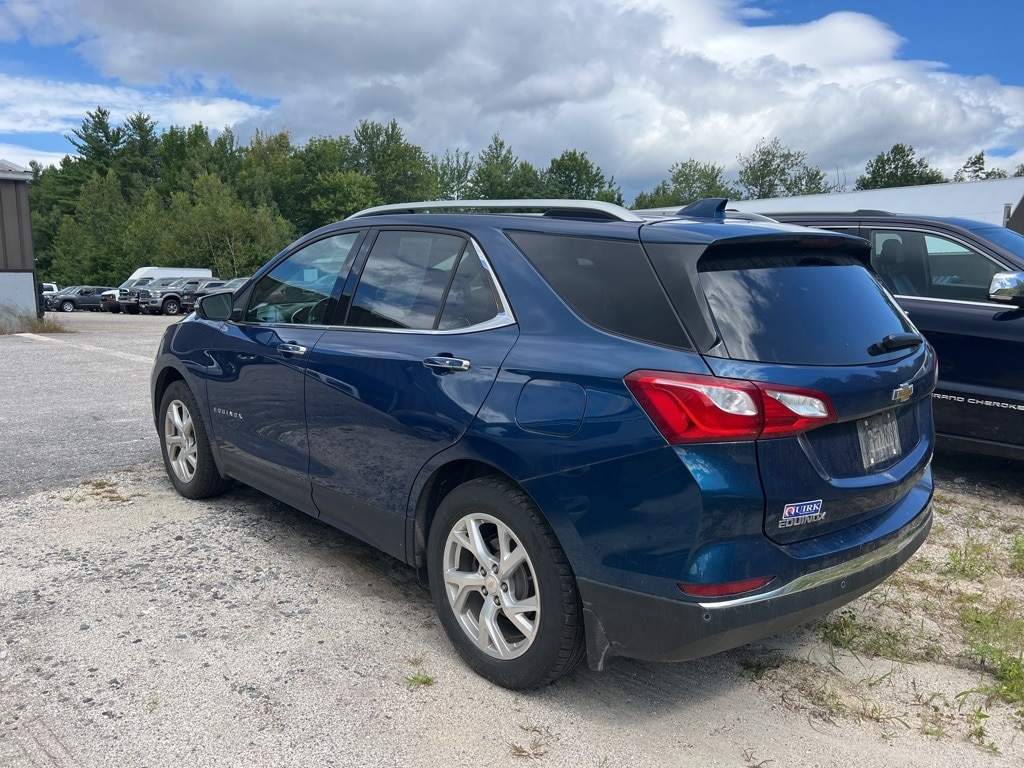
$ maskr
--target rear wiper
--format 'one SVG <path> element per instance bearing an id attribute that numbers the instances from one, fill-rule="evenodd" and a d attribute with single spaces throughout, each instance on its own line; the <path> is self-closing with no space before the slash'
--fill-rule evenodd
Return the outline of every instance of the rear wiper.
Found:
<path id="1" fill-rule="evenodd" d="M 868 347 L 868 353 L 873 356 L 895 351 L 900 349 L 911 348 L 921 345 L 924 340 L 920 335 L 912 333 L 895 333 L 887 335 L 880 341 L 875 343 Z"/>

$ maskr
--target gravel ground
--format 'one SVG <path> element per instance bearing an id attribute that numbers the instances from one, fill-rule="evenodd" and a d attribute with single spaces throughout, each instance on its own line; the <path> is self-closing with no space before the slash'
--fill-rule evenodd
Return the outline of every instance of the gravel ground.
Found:
<path id="1" fill-rule="evenodd" d="M 940 660 L 899 664 L 828 646 L 817 623 L 755 645 L 686 664 L 646 664 L 621 660 L 599 675 L 583 667 L 541 692 L 515 693 L 494 687 L 466 670 L 444 636 L 428 596 L 405 565 L 242 486 L 215 500 L 196 502 L 178 498 L 163 474 L 153 437 L 141 461 L 109 459 L 106 471 L 85 471 L 72 480 L 62 470 L 19 491 L 4 480 L 0 519 L 0 766 L 511 766 L 529 764 L 618 768 L 629 766 L 1018 766 L 1024 763 L 1024 713 L 981 694 L 957 695 L 980 689 L 987 677 L 974 665 Z M 948 514 L 943 528 L 955 531 L 960 509 L 991 510 L 1018 526 L 1024 512 L 1019 470 L 1011 463 L 941 456 L 935 465 Z M 972 738 L 965 706 L 985 711 L 985 739 Z M 853 605 L 859 614 L 886 611 L 878 589 Z M 102 348 L 90 331 L 82 331 L 79 341 Z M 3 410 L 5 432 L 19 415 Z M 0 352 L 26 342 L 0 339 Z"/>

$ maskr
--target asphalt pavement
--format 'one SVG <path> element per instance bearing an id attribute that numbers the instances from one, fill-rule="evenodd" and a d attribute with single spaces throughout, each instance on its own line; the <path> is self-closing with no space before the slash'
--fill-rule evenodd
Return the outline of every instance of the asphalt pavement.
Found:
<path id="1" fill-rule="evenodd" d="M 161 459 L 150 408 L 149 377 L 158 344 L 165 327 L 181 317 L 112 314 L 100 312 L 47 313 L 47 318 L 65 327 L 62 333 L 0 335 L 0 456 L 4 465 L 0 477 L 0 499 L 70 484 L 109 470 Z"/>

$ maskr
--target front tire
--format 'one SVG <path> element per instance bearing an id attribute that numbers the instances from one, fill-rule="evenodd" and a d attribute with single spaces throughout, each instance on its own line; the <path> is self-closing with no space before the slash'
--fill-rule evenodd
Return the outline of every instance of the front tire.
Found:
<path id="1" fill-rule="evenodd" d="M 161 310 L 164 315 L 175 316 L 181 313 L 181 305 L 176 299 L 168 299 L 163 304 Z"/>
<path id="2" fill-rule="evenodd" d="M 60 310 L 63 312 L 71 312 L 75 310 L 75 305 L 71 300 L 66 300 L 60 303 Z"/>
<path id="3" fill-rule="evenodd" d="M 208 498 L 222 493 L 230 487 L 231 481 L 222 477 L 215 464 L 206 429 L 201 417 L 198 405 L 191 391 L 183 381 L 176 381 L 169 385 L 161 400 L 158 423 L 158 428 L 164 465 L 168 475 L 177 492 L 186 498 L 195 499 Z"/>
<path id="4" fill-rule="evenodd" d="M 574 668 L 585 655 L 582 610 L 573 572 L 555 536 L 533 502 L 521 489 L 502 477 L 487 477 L 470 481 L 453 490 L 440 504 L 429 534 L 427 556 L 431 592 L 442 625 L 465 662 L 480 675 L 505 688 L 520 690 L 544 686 Z"/>

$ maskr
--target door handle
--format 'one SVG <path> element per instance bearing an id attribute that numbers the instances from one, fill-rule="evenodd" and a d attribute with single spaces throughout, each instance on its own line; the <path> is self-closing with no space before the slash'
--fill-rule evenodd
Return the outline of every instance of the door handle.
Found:
<path id="1" fill-rule="evenodd" d="M 447 371 L 465 371 L 470 369 L 471 365 L 469 360 L 462 359 L 449 356 L 435 356 L 424 359 L 423 363 L 425 367 Z"/>
<path id="2" fill-rule="evenodd" d="M 280 352 L 285 354 L 304 355 L 307 351 L 307 347 L 294 343 L 280 343 L 276 349 Z"/>

